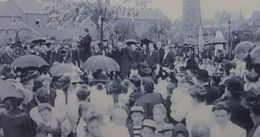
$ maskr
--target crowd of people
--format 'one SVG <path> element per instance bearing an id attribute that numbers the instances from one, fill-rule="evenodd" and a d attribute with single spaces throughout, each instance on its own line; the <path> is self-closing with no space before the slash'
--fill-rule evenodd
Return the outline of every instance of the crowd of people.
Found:
<path id="1" fill-rule="evenodd" d="M 106 40 L 100 43 L 94 43 L 86 28 L 86 35 L 80 40 L 74 39 L 69 42 L 58 43 L 45 41 L 44 43 L 24 45 L 18 42 L 1 47 L 0 60 L 1 67 L 0 72 L 0 125 L 2 137 L 125 137 L 260 137 L 260 131 L 260 46 L 255 46 L 244 48 L 235 53 L 233 59 L 227 58 L 223 55 L 224 50 L 218 50 L 214 56 L 202 56 L 195 47 L 191 47 L 186 50 L 181 50 L 175 44 L 149 41 L 145 40 L 139 42 L 131 40 L 114 44 Z M 113 59 L 120 66 L 120 70 L 106 72 L 104 63 L 104 70 L 100 69 L 94 72 L 87 71 L 82 69 L 83 63 L 93 56 L 105 56 Z M 17 58 L 26 55 L 35 55 L 44 59 L 50 65 L 42 67 L 32 67 L 22 68 L 11 66 L 12 62 Z M 71 64 L 75 69 L 64 74 L 54 75 L 48 70 L 59 64 Z M 61 71 L 67 68 L 60 68 Z"/>

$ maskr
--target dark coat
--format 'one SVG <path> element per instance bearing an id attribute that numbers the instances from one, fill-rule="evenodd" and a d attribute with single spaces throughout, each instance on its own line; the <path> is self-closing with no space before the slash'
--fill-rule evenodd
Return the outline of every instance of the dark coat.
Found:
<path id="1" fill-rule="evenodd" d="M 68 58 L 75 66 L 77 62 L 78 65 L 80 65 L 80 57 L 79 50 L 75 49 L 74 50 L 70 50 L 68 56 Z"/>
<path id="2" fill-rule="evenodd" d="M 91 56 L 91 45 L 92 39 L 90 35 L 88 33 L 80 42 L 80 55 L 82 60 L 84 61 L 88 60 L 86 59 Z"/>
<path id="3" fill-rule="evenodd" d="M 35 131 L 33 122 L 30 118 L 30 116 L 26 113 L 20 110 L 10 110 L 1 115 L 0 120 L 0 128 L 2 128 L 4 133 L 5 137 L 34 137 L 35 135 Z"/>
<path id="4" fill-rule="evenodd" d="M 172 51 L 170 51 L 166 56 L 164 60 L 162 62 L 162 66 L 167 67 L 171 69 L 174 69 L 175 68 L 174 64 L 175 58 L 175 53 Z"/>
<path id="5" fill-rule="evenodd" d="M 158 93 L 146 93 L 144 94 L 136 100 L 135 105 L 138 106 L 142 106 L 144 108 L 144 112 L 146 113 L 144 113 L 145 117 L 150 118 L 152 118 L 153 111 L 153 107 L 157 104 L 164 103 L 163 100 L 162 96 Z"/>
<path id="6" fill-rule="evenodd" d="M 159 60 L 158 56 L 158 52 L 157 51 L 153 51 L 152 54 L 148 54 L 147 59 L 148 60 L 146 60 L 149 66 L 152 67 L 156 66 L 157 65 L 159 61 L 157 60 Z"/>
<path id="7" fill-rule="evenodd" d="M 253 125 L 253 123 L 251 119 L 249 110 L 242 105 L 240 101 L 242 100 L 238 98 L 230 97 L 232 98 L 226 98 L 225 102 L 226 102 L 229 107 L 231 111 L 231 121 L 237 125 L 247 130 L 248 131 L 250 131 L 252 129 Z"/>
<path id="8" fill-rule="evenodd" d="M 158 49 L 158 52 L 159 64 L 162 65 L 165 52 L 163 48 L 159 48 L 161 49 Z"/>
<path id="9" fill-rule="evenodd" d="M 121 50 L 121 61 L 120 68 L 121 76 L 126 76 L 130 74 L 130 72 L 132 65 L 134 62 L 133 52 L 132 50 L 128 48 L 125 48 Z"/>

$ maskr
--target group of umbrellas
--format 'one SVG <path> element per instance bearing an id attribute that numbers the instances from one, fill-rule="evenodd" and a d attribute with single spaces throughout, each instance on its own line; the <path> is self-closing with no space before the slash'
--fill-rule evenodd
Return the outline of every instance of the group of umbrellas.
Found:
<path id="1" fill-rule="evenodd" d="M 90 71 L 94 72 L 100 69 L 106 72 L 117 71 L 121 70 L 120 69 L 120 68 L 116 61 L 111 58 L 105 56 L 97 55 L 98 56 L 93 56 L 88 59 L 83 65 L 81 68 L 84 71 Z M 22 56 L 16 59 L 11 63 L 11 67 L 16 68 L 14 69 L 36 68 L 40 68 L 49 66 L 49 65 L 42 57 L 34 55 L 24 55 L 26 56 Z M 67 63 L 62 63 L 55 65 L 50 68 L 49 71 L 52 76 L 56 76 L 64 74 L 69 73 L 75 70 L 75 66 L 71 64 Z"/>

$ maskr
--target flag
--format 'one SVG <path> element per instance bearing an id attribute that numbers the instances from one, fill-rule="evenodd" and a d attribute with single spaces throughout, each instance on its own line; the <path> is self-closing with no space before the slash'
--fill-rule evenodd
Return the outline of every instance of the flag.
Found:
<path id="1" fill-rule="evenodd" d="M 100 26 L 101 26 L 102 21 L 101 18 L 101 14 L 98 20 L 99 27 Z"/>
<path id="2" fill-rule="evenodd" d="M 200 55 L 203 50 L 204 44 L 203 37 L 203 33 L 201 25 L 199 28 L 199 49 Z"/>

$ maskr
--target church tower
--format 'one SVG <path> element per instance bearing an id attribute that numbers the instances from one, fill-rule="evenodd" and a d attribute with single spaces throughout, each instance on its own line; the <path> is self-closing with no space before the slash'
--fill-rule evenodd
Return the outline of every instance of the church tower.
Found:
<path id="1" fill-rule="evenodd" d="M 183 30 L 185 32 L 189 32 L 193 30 L 198 30 L 200 25 L 201 25 L 201 13 L 200 0 L 183 0 L 183 9 L 182 22 L 183 26 L 182 24 Z"/>

